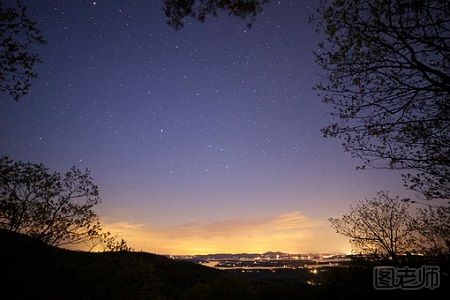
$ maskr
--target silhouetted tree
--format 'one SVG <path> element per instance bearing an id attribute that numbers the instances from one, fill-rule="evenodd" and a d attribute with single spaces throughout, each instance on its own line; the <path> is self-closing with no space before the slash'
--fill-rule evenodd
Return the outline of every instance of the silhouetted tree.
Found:
<path id="1" fill-rule="evenodd" d="M 413 250 L 411 243 L 414 239 L 413 233 L 410 229 L 411 218 L 408 212 L 409 204 L 404 199 L 400 201 L 399 197 L 390 197 L 387 192 L 379 192 L 377 197 L 359 202 L 355 207 L 351 207 L 350 213 L 344 215 L 340 218 L 330 218 L 331 225 L 335 228 L 337 233 L 349 237 L 352 245 L 353 251 L 368 254 L 375 254 L 395 258 L 400 254 Z"/>
<path id="2" fill-rule="evenodd" d="M 163 9 L 167 18 L 167 23 L 176 29 L 181 29 L 184 25 L 184 21 L 186 17 L 190 17 L 202 22 L 204 22 L 207 16 L 212 16 L 216 17 L 220 11 L 226 12 L 230 15 L 237 16 L 245 19 L 249 18 L 251 20 L 246 24 L 250 27 L 256 16 L 262 11 L 264 3 L 270 2 L 267 0 L 165 0 Z"/>
<path id="3" fill-rule="evenodd" d="M 111 236 L 113 235 L 109 232 L 105 232 L 107 233 L 102 233 L 99 237 L 98 244 L 95 244 L 94 247 L 100 247 L 102 251 L 107 252 L 131 251 L 135 250 L 132 247 L 128 246 L 127 242 L 123 239 L 118 239 L 118 237 L 116 236 Z"/>
<path id="4" fill-rule="evenodd" d="M 324 102 L 332 106 L 336 121 L 323 129 L 324 136 L 340 138 L 346 151 L 363 160 L 362 167 L 399 169 L 404 170 L 403 175 L 406 186 L 422 193 L 428 199 L 439 198 L 450 199 L 450 6 L 448 1 L 434 0 L 363 0 L 333 0 L 325 2 L 318 11 L 318 30 L 325 33 L 327 39 L 316 53 L 317 61 L 326 73 L 326 83 L 316 86 L 323 96 Z"/>
<path id="5" fill-rule="evenodd" d="M 11 231 L 24 233 L 37 238 L 51 245 L 63 245 L 84 242 L 96 236 L 101 228 L 98 218 L 92 208 L 100 202 L 98 188 L 93 182 L 88 170 L 83 172 L 73 166 L 64 176 L 56 172 L 51 172 L 41 164 L 15 162 L 3 156 L 0 160 L 0 227 Z"/>
<path id="6" fill-rule="evenodd" d="M 39 29 L 37 28 L 36 23 L 29 18 L 26 13 L 26 8 L 18 1 L 15 6 L 8 7 L 4 5 L 3 1 L 0 1 L 0 91 L 7 93 L 15 100 L 17 101 L 24 95 L 28 94 L 30 86 L 31 79 L 36 78 L 37 74 L 35 71 L 35 64 L 41 62 L 39 55 L 34 50 L 34 46 L 45 44 L 44 40 Z"/>
<path id="7" fill-rule="evenodd" d="M 94 206 L 100 203 L 98 188 L 93 182 L 89 170 L 81 171 L 73 166 L 65 175 L 55 172 L 51 172 L 41 164 L 27 163 L 19 161 L 15 162 L 7 157 L 1 157 L 0 162 L 0 228 L 29 235 L 39 239 L 50 245 L 59 246 L 73 244 L 85 243 L 95 246 L 99 245 L 102 251 L 130 251 L 131 249 L 123 239 L 119 240 L 108 232 L 104 232 L 98 217 L 93 210 Z"/>
<path id="8" fill-rule="evenodd" d="M 416 247 L 420 252 L 431 255 L 446 254 L 450 254 L 450 207 L 441 206 L 435 207 L 430 205 L 426 208 L 418 208 L 417 215 L 413 220 L 411 224 L 411 230 L 418 233 L 416 243 Z"/>

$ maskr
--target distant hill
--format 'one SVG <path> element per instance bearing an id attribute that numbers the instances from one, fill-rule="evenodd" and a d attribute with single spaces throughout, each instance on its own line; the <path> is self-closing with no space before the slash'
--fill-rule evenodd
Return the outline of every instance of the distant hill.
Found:
<path id="1" fill-rule="evenodd" d="M 294 255 L 282 252 L 277 252 L 269 251 L 271 252 L 259 253 L 219 253 L 211 254 L 197 255 L 193 255 L 189 256 L 191 260 L 195 260 L 199 261 L 209 259 L 215 260 L 234 259 L 254 259 L 255 257 L 272 258 L 274 259 L 278 257 L 288 257 Z M 179 258 L 188 257 L 183 255 L 176 255 L 173 257 Z"/>

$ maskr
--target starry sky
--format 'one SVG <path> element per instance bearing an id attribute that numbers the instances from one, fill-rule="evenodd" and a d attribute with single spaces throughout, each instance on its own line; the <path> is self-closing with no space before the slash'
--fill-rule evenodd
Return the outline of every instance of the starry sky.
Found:
<path id="1" fill-rule="evenodd" d="M 271 1 L 249 30 L 240 19 L 223 15 L 203 23 L 188 21 L 183 29 L 177 31 L 166 24 L 161 1 L 134 1 L 34 0 L 24 2 L 49 44 L 39 49 L 43 62 L 38 68 L 39 78 L 33 82 L 30 94 L 17 103 L 3 94 L 0 102 L 0 152 L 17 160 L 41 162 L 53 170 L 64 171 L 73 165 L 91 170 L 104 202 L 96 209 L 107 228 L 123 237 L 138 250 L 175 254 L 199 254 L 223 252 L 260 252 L 275 250 L 297 253 L 338 251 L 349 252 L 347 240 L 335 234 L 326 218 L 346 213 L 350 204 L 386 189 L 406 197 L 398 172 L 377 170 L 357 171 L 358 161 L 343 151 L 339 141 L 323 139 L 319 129 L 330 121 L 329 111 L 312 88 L 324 75 L 314 61 L 313 51 L 322 37 L 308 21 L 319 1 Z"/>

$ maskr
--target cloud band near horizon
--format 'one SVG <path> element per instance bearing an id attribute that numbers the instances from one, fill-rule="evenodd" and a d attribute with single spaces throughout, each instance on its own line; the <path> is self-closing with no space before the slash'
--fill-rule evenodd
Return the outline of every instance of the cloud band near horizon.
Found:
<path id="1" fill-rule="evenodd" d="M 185 255 L 220 253 L 262 253 L 268 251 L 282 251 L 288 253 L 326 253 L 335 252 L 350 253 L 350 248 L 347 239 L 335 233 L 330 227 L 327 220 L 309 218 L 300 212 L 291 212 L 283 214 L 262 218 L 221 220 L 201 223 L 190 223 L 161 228 L 155 228 L 143 223 L 131 223 L 124 221 L 111 223 L 105 222 L 105 229 L 127 241 L 129 245 L 138 250 L 162 254 Z"/>

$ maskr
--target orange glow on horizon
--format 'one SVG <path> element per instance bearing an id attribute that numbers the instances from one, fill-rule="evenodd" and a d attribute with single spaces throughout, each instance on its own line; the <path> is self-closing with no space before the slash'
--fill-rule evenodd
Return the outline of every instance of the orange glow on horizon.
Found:
<path id="1" fill-rule="evenodd" d="M 186 255 L 221 253 L 263 253 L 269 251 L 280 251 L 288 253 L 350 253 L 350 248 L 347 239 L 335 233 L 330 227 L 327 220 L 315 220 L 308 218 L 299 212 L 292 212 L 270 217 L 255 219 L 242 219 L 226 220 L 203 223 L 191 223 L 163 228 L 153 228 L 145 224 L 135 224 L 126 222 L 106 223 L 105 229 L 123 238 L 136 250 L 161 254 Z"/>

